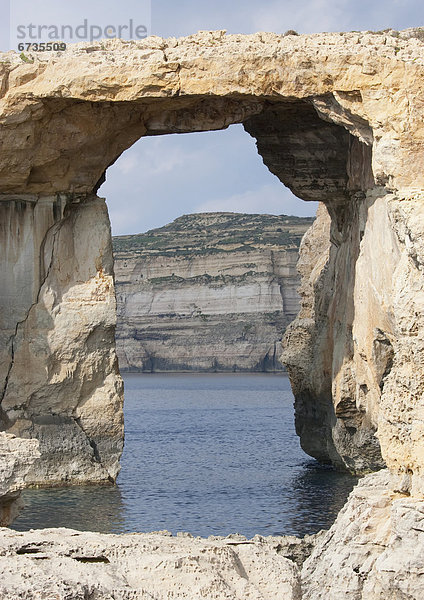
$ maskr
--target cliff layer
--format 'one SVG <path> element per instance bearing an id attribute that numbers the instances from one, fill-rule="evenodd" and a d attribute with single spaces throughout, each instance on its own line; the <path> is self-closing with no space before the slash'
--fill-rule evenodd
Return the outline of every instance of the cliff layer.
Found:
<path id="1" fill-rule="evenodd" d="M 117 302 L 117 351 L 121 370 L 158 371 L 278 371 L 283 369 L 280 360 L 282 334 L 299 311 L 297 260 L 300 240 L 314 219 L 268 215 L 243 215 L 232 213 L 206 213 L 181 217 L 167 226 L 138 235 L 114 237 L 115 279 Z"/>

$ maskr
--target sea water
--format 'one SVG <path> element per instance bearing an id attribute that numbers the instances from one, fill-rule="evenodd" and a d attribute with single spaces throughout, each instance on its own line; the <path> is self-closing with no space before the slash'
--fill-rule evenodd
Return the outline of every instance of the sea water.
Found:
<path id="1" fill-rule="evenodd" d="M 26 490 L 23 494 L 25 508 L 12 527 L 18 530 L 46 527 L 70 527 L 75 529 L 114 532 L 185 531 L 202 536 L 240 533 L 250 537 L 254 535 L 305 535 L 330 526 L 357 480 L 351 476 L 320 465 L 302 451 L 294 427 L 293 397 L 287 376 L 282 375 L 260 374 L 126 374 L 125 379 L 125 448 L 117 486 L 104 485 L 44 490 Z"/>

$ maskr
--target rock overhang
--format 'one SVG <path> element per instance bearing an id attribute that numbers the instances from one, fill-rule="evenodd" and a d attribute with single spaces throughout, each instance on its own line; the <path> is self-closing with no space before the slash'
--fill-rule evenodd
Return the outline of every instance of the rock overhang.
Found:
<path id="1" fill-rule="evenodd" d="M 26 63 L 14 52 L 3 54 L 0 64 L 0 103 L 3 150 L 0 154 L 0 193 L 88 193 L 93 191 L 106 169 L 127 148 L 142 136 L 222 129 L 234 123 L 244 123 L 268 111 L 288 108 L 301 123 L 306 106 L 330 127 L 336 124 L 368 146 L 373 145 L 373 171 L 377 182 L 397 189 L 422 186 L 422 164 L 410 164 L 410 158 L 422 145 L 423 131 L 419 117 L 424 75 L 424 45 L 420 39 L 404 35 L 357 33 L 287 36 L 265 33 L 243 36 L 218 31 L 200 33 L 186 38 L 165 40 L 154 36 L 134 43 L 116 40 L 70 45 L 65 52 L 48 55 L 31 53 Z M 405 163 L 415 170 L 414 176 L 405 177 Z"/>

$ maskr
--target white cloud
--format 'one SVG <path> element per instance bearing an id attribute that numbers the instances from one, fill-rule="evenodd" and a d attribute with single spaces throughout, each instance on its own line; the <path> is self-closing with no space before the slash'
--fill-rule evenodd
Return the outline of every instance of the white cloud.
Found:
<path id="1" fill-rule="evenodd" d="M 165 136 L 150 138 L 143 138 L 126 151 L 108 171 L 108 178 L 114 176 L 116 171 L 124 175 L 131 173 L 137 174 L 145 179 L 150 179 L 167 174 L 171 176 L 173 172 L 177 172 L 189 165 L 198 164 L 210 164 L 209 149 L 207 145 L 203 148 L 196 147 L 192 144 L 185 142 L 181 138 L 178 140 L 176 135 L 172 136 Z"/>
<path id="2" fill-rule="evenodd" d="M 181 149 L 177 148 L 164 148 L 158 147 L 150 154 L 145 153 L 142 155 L 144 160 L 140 163 L 140 167 L 144 169 L 147 177 L 154 177 L 177 170 L 192 159 L 191 152 L 185 152 Z"/>
<path id="3" fill-rule="evenodd" d="M 138 166 L 139 162 L 135 154 L 128 153 L 124 153 L 116 162 L 114 166 L 119 172 L 125 175 L 135 170 Z"/>

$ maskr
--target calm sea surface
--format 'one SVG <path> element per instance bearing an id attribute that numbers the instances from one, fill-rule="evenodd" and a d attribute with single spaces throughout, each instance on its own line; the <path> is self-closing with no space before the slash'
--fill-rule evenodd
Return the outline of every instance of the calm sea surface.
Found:
<path id="1" fill-rule="evenodd" d="M 251 537 L 257 533 L 264 535 L 296 534 L 302 535 L 330 527 L 357 479 L 318 465 L 301 450 L 293 425 L 293 399 L 288 379 L 281 375 L 201 374 L 125 375 L 125 400 L 126 442 L 117 486 L 99 486 L 46 490 L 26 490 L 23 495 L 26 507 L 12 527 L 19 530 L 43 527 L 66 527 L 115 533 L 135 531 L 146 532 L 166 529 L 172 532 L 188 531 L 196 535 L 225 535 L 236 532 Z"/>

